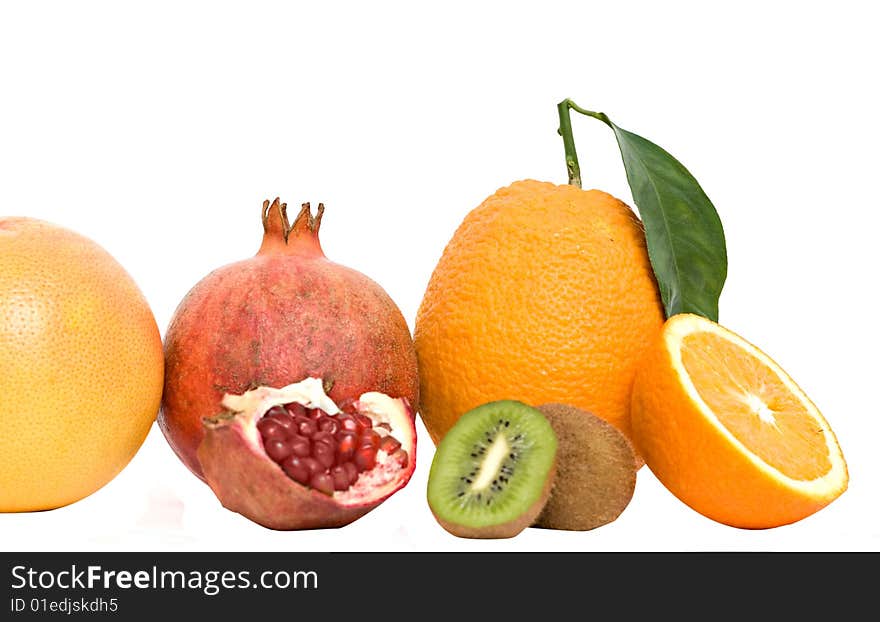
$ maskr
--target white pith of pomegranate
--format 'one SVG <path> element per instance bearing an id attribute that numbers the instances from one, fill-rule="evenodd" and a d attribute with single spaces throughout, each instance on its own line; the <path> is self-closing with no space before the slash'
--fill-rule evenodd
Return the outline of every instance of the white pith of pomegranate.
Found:
<path id="1" fill-rule="evenodd" d="M 223 505 L 271 528 L 290 529 L 336 526 L 348 523 L 369 511 L 407 483 L 414 469 L 416 439 L 412 412 L 407 401 L 371 391 L 340 408 L 326 394 L 320 379 L 309 378 L 281 388 L 261 387 L 239 395 L 226 395 L 222 402 L 228 412 L 204 420 L 206 433 L 197 453 L 207 481 Z"/>

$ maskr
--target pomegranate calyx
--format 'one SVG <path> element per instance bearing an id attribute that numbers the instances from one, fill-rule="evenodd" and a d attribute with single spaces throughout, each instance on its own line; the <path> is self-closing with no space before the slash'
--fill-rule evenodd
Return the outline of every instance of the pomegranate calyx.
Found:
<path id="1" fill-rule="evenodd" d="M 290 229 L 290 226 L 286 211 L 287 203 L 281 203 L 277 196 L 271 203 L 268 199 L 263 201 L 262 210 L 262 221 L 264 232 L 264 237 L 261 249 L 271 243 L 276 243 L 281 239 L 286 245 Z"/>
<path id="2" fill-rule="evenodd" d="M 316 214 L 312 215 L 309 201 L 301 204 L 301 209 L 289 230 L 296 234 L 308 232 L 316 236 L 318 235 L 323 214 L 325 209 L 323 203 L 319 203 Z"/>
<path id="3" fill-rule="evenodd" d="M 294 220 L 288 232 L 286 251 L 289 254 L 324 257 L 319 237 L 320 225 L 324 210 L 324 203 L 319 203 L 315 216 L 311 213 L 310 203 L 306 202 L 302 204 L 301 210 Z"/>
<path id="4" fill-rule="evenodd" d="M 316 214 L 312 214 L 309 202 L 303 203 L 300 211 L 292 223 L 288 220 L 286 203 L 281 203 L 278 197 L 272 202 L 264 200 L 262 216 L 264 235 L 258 254 L 281 253 L 289 255 L 314 255 L 324 257 L 320 243 L 319 236 L 320 225 L 324 210 L 323 202 L 319 204 Z"/>

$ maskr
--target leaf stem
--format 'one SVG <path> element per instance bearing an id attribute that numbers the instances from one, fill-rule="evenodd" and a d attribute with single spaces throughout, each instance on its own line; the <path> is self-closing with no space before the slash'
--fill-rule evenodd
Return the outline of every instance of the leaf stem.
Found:
<path id="1" fill-rule="evenodd" d="M 570 99 L 566 99 L 558 104 L 559 125 L 558 132 L 562 137 L 564 145 L 565 157 L 569 184 L 581 188 L 581 182 L 580 170 L 571 126 L 570 109 L 572 103 Z"/>
<path id="2" fill-rule="evenodd" d="M 580 107 L 570 99 L 567 98 L 558 104 L 559 125 L 558 132 L 563 139 L 569 184 L 580 188 L 582 186 L 580 169 L 571 125 L 570 110 L 598 119 L 610 126 L 610 119 L 603 113 L 593 112 Z"/>

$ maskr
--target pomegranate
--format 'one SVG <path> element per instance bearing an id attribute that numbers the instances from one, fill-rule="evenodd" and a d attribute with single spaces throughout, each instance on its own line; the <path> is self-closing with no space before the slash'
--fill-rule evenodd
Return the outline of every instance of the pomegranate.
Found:
<path id="1" fill-rule="evenodd" d="M 350 523 L 373 509 L 408 482 L 415 468 L 416 436 L 412 412 L 405 398 L 393 398 L 379 392 L 367 392 L 339 408 L 325 393 L 320 378 L 307 378 L 300 382 L 280 388 L 260 387 L 238 395 L 227 394 L 222 401 L 226 411 L 203 422 L 206 432 L 197 452 L 205 479 L 224 506 L 268 528 L 283 530 L 337 527 Z"/>
<path id="2" fill-rule="evenodd" d="M 321 378 L 330 398 L 339 404 L 358 399 L 363 393 L 376 392 L 407 399 L 413 414 L 418 408 L 419 392 L 417 366 L 411 334 L 402 313 L 381 286 L 362 273 L 326 259 L 318 235 L 324 208 L 322 203 L 314 216 L 306 202 L 291 226 L 285 204 L 277 200 L 263 203 L 262 219 L 264 233 L 260 250 L 254 257 L 219 268 L 196 284 L 177 307 L 165 335 L 165 383 L 158 423 L 173 450 L 196 475 L 204 479 L 196 452 L 204 434 L 203 419 L 219 412 L 224 394 L 241 394 L 255 387 L 281 387 L 304 377 Z"/>

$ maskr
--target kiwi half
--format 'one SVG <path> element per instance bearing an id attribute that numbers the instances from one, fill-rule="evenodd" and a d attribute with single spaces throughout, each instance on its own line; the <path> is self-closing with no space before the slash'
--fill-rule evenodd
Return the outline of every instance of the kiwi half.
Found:
<path id="1" fill-rule="evenodd" d="M 537 409 L 518 401 L 502 400 L 485 404 L 465 413 L 445 435 L 437 446 L 428 478 L 427 496 L 430 509 L 441 526 L 454 535 L 467 538 L 510 538 L 531 525 L 540 513 L 549 495 L 554 478 L 557 449 L 556 434 L 545 416 Z"/>
<path id="2" fill-rule="evenodd" d="M 590 412 L 564 404 L 545 404 L 537 407 L 549 421 L 557 435 L 559 443 L 558 469 L 551 495 L 534 525 L 545 528 L 582 531 L 594 529 L 617 519 L 633 497 L 639 463 L 635 452 L 627 437 L 611 424 Z"/>

